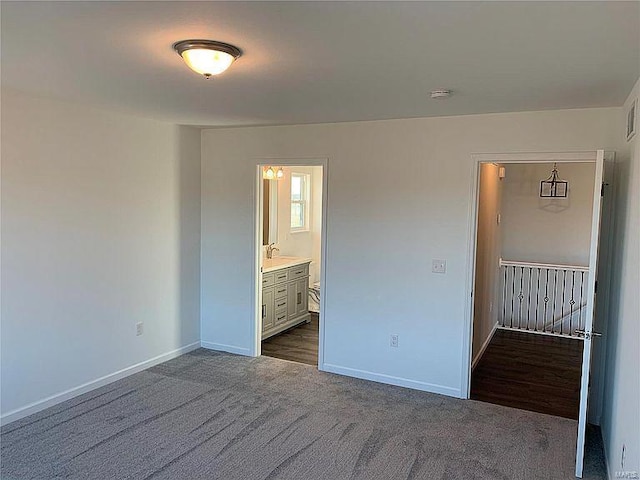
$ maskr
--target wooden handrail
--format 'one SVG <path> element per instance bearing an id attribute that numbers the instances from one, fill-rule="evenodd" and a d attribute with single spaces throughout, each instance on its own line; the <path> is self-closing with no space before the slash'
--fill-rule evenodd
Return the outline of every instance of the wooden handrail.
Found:
<path id="1" fill-rule="evenodd" d="M 532 262 L 512 261 L 502 260 L 504 259 L 500 258 L 499 263 L 500 266 L 513 266 L 518 267 L 541 268 L 547 269 L 568 270 L 580 271 L 589 272 L 589 266 L 580 266 L 572 265 L 556 264 L 536 263 Z"/>

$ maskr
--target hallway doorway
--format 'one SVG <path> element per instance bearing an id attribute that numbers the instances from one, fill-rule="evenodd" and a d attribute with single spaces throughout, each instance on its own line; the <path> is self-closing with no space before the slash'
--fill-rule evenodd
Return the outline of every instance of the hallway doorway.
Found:
<path id="1" fill-rule="evenodd" d="M 583 337 L 587 316 L 587 298 L 595 173 L 595 162 L 544 163 L 485 163 L 480 165 L 476 251 L 473 354 L 471 398 L 573 419 L 578 419 L 580 396 Z"/>
<path id="2" fill-rule="evenodd" d="M 571 153 L 483 154 L 473 155 L 478 170 L 474 211 L 472 284 L 468 392 L 470 398 L 571 418 L 577 420 L 576 477 L 582 476 L 589 401 L 594 400 L 597 409 L 602 388 L 590 390 L 592 351 L 601 361 L 603 347 L 593 326 L 605 327 L 602 305 L 606 305 L 608 285 L 600 291 L 596 308 L 596 280 L 608 278 L 608 262 L 598 263 L 603 205 L 607 207 L 612 203 L 603 201 L 604 189 L 613 181 L 605 172 L 605 155 L 612 162 L 614 156 L 598 151 Z M 604 366 L 602 361 L 593 364 L 594 378 L 598 384 Z"/>

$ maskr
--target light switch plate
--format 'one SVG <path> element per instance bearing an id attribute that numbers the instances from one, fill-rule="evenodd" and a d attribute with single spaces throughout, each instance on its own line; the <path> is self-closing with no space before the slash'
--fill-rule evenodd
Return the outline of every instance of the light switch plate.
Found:
<path id="1" fill-rule="evenodd" d="M 434 259 L 432 261 L 432 273 L 438 273 L 442 274 L 446 273 L 446 260 Z"/>

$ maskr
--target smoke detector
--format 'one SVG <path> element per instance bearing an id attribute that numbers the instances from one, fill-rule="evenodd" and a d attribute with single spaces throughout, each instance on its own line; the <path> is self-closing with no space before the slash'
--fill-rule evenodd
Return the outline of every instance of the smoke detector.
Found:
<path id="1" fill-rule="evenodd" d="M 437 89 L 430 92 L 430 95 L 432 99 L 438 99 L 447 98 L 451 96 L 451 91 L 446 89 Z"/>

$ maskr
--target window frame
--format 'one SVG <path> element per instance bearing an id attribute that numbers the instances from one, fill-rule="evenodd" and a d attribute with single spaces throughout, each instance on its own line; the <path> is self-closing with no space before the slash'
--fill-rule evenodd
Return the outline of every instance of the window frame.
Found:
<path id="1" fill-rule="evenodd" d="M 310 232 L 310 220 L 309 216 L 310 212 L 311 192 L 310 193 L 311 185 L 311 175 L 307 173 L 292 172 L 290 178 L 291 186 L 290 184 L 289 194 L 290 206 L 289 208 L 290 220 L 289 224 L 291 233 L 295 233 Z M 302 206 L 304 224 L 300 227 L 293 227 L 292 224 L 293 217 L 292 210 L 292 206 L 295 204 L 303 205 Z M 295 177 L 300 177 L 302 180 L 301 185 L 302 189 L 301 194 L 301 200 L 294 200 L 292 191 L 293 179 Z"/>

